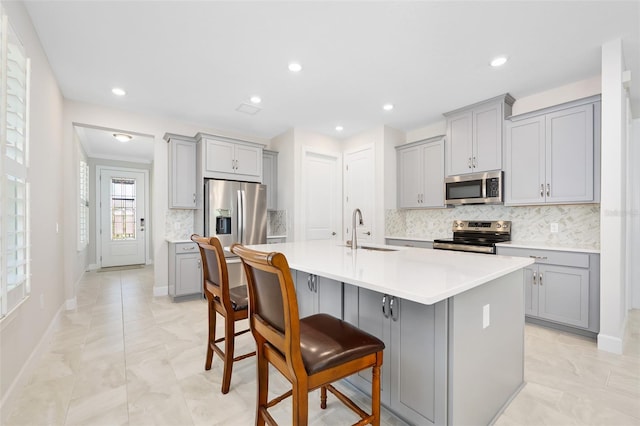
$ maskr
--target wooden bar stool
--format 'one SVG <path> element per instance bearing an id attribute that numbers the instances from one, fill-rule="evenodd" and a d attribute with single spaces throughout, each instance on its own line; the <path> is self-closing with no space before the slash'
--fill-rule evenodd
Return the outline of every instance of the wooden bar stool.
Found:
<path id="1" fill-rule="evenodd" d="M 256 425 L 277 425 L 268 409 L 292 395 L 292 426 L 305 426 L 308 421 L 308 391 L 321 388 L 321 408 L 326 408 L 327 389 L 360 416 L 362 420 L 355 425 L 380 425 L 380 371 L 382 364 L 384 342 L 343 321 L 326 314 L 318 314 L 300 319 L 295 290 L 287 260 L 283 254 L 275 252 L 270 253 L 255 251 L 234 243 L 230 250 L 241 258 L 247 275 L 250 311 L 249 320 L 251 330 L 257 344 L 257 365 L 258 397 L 256 411 Z M 330 383 L 372 367 L 372 402 L 371 415 L 365 412 L 346 396 L 333 387 Z M 292 389 L 268 402 L 269 363 L 273 365 L 292 384 Z"/>
<path id="2" fill-rule="evenodd" d="M 224 361 L 221 392 L 225 394 L 229 392 L 233 363 L 256 354 L 256 351 L 250 353 L 234 357 L 235 337 L 247 333 L 249 329 L 235 332 L 235 322 L 248 318 L 248 307 L 247 286 L 229 287 L 227 264 L 223 253 L 223 249 L 218 238 L 214 237 L 208 238 L 193 234 L 190 239 L 199 245 L 203 267 L 203 287 L 208 303 L 208 320 L 209 318 L 207 353 L 205 365 L 205 370 L 210 370 L 214 351 Z M 216 339 L 216 312 L 224 318 L 225 324 L 225 333 L 223 337 Z M 216 344 L 224 341 L 224 351 Z"/>

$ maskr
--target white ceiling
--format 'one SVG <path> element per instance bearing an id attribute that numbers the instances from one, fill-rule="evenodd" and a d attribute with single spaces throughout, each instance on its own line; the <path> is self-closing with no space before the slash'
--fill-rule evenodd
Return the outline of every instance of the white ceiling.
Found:
<path id="1" fill-rule="evenodd" d="M 80 125 L 75 124 L 74 129 L 86 153 L 89 158 L 98 158 L 112 160 L 125 160 L 130 162 L 145 163 L 152 163 L 154 155 L 154 139 L 152 136 L 136 134 L 131 132 L 114 130 Z M 132 136 L 132 140 L 125 142 L 121 142 L 115 139 L 114 133 L 124 133 Z"/>
<path id="2" fill-rule="evenodd" d="M 535 1 L 342 2 L 204 1 L 26 1 L 26 5 L 64 95 L 68 99 L 160 115 L 200 125 L 268 139 L 294 126 L 341 139 L 382 124 L 408 131 L 442 120 L 441 113 L 508 92 L 519 98 L 600 74 L 601 44 L 622 37 L 627 68 L 632 70 L 632 98 L 635 115 L 640 114 L 640 1 Z M 259 113 L 250 116 L 235 109 L 253 95 L 262 96 Z M 487 63 L 498 54 L 507 54 L 511 59 L 503 68 L 493 69 Z M 304 69 L 297 75 L 287 70 L 289 61 L 299 61 Z M 129 92 L 125 98 L 116 98 L 110 91 L 116 85 Z M 392 112 L 383 111 L 381 106 L 389 101 L 396 106 Z M 337 124 L 344 126 L 344 132 L 334 130 Z"/>

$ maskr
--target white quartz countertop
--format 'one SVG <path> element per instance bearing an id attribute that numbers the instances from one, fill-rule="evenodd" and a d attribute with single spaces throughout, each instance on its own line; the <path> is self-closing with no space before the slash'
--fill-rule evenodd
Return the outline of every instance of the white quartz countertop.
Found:
<path id="1" fill-rule="evenodd" d="M 370 246 L 391 248 L 395 251 L 375 251 L 363 249 L 353 250 L 333 241 L 307 241 L 249 246 L 255 249 L 270 252 L 277 251 L 285 254 L 291 269 L 298 270 L 424 304 L 434 304 L 534 263 L 531 258 L 489 255 L 441 250 L 426 250 L 417 248 L 375 245 Z"/>
<path id="2" fill-rule="evenodd" d="M 189 239 L 171 239 L 167 238 L 166 240 L 167 242 L 172 244 L 183 243 L 192 243 L 194 242 Z"/>
<path id="3" fill-rule="evenodd" d="M 599 254 L 600 251 L 599 247 L 593 244 L 562 244 L 545 242 L 525 241 L 508 241 L 510 242 L 497 243 L 496 246 L 503 247 L 546 250 L 591 253 Z"/>

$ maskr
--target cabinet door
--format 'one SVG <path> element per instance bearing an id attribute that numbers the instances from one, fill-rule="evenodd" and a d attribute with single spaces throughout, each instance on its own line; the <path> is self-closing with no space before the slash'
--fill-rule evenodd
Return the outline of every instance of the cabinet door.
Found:
<path id="1" fill-rule="evenodd" d="M 594 163 L 593 104 L 588 104 L 560 111 L 546 115 L 546 174 L 545 189 L 547 202 L 569 202 L 592 201 L 594 192 Z"/>
<path id="2" fill-rule="evenodd" d="M 544 155 L 545 145 L 544 141 L 545 135 L 545 124 L 544 117 L 535 117 L 515 122 L 508 122 L 506 127 L 505 162 L 505 205 L 522 205 L 541 204 L 545 202 L 544 194 L 545 170 Z"/>
<path id="3" fill-rule="evenodd" d="M 422 146 L 414 146 L 414 147 L 403 149 L 398 151 L 398 208 L 409 208 L 420 207 L 420 195 L 423 191 L 422 164 Z"/>
<path id="4" fill-rule="evenodd" d="M 383 294 L 362 288 L 357 288 L 357 324 L 353 324 L 364 331 L 380 339 L 385 343 L 385 347 L 383 355 L 383 364 L 381 374 L 381 402 L 388 405 L 390 402 L 390 374 L 391 370 L 390 357 L 390 319 L 383 316 L 382 307 Z M 351 383 L 362 391 L 369 395 L 371 394 L 371 370 L 367 369 L 352 376 L 348 379 Z M 352 306 L 348 314 L 345 306 L 345 315 L 351 317 Z"/>
<path id="5" fill-rule="evenodd" d="M 437 305 L 425 305 L 405 300 L 393 298 L 391 326 L 391 356 L 384 359 L 385 366 L 391 369 L 391 408 L 412 424 L 419 425 L 444 424 L 446 416 L 446 338 L 445 315 L 436 316 Z"/>
<path id="6" fill-rule="evenodd" d="M 502 169 L 502 104 L 494 104 L 473 111 L 473 137 L 472 168 L 474 172 L 481 172 Z"/>
<path id="7" fill-rule="evenodd" d="M 538 312 L 539 317 L 557 322 L 580 327 L 587 328 L 589 316 L 589 269 L 550 265 L 539 265 L 538 286 L 539 299 Z"/>
<path id="8" fill-rule="evenodd" d="M 176 255 L 176 296 L 200 293 L 202 292 L 201 259 L 199 255 L 190 254 L 188 255 Z"/>
<path id="9" fill-rule="evenodd" d="M 236 168 L 235 173 L 249 176 L 260 177 L 262 176 L 262 149 L 257 147 L 239 144 L 235 146 L 235 153 L 234 158 L 236 161 Z"/>
<path id="10" fill-rule="evenodd" d="M 205 156 L 206 154 L 205 168 L 207 172 L 235 173 L 234 164 L 234 144 L 228 142 L 209 139 L 205 139 Z"/>
<path id="11" fill-rule="evenodd" d="M 425 145 L 422 152 L 423 174 L 424 179 L 423 184 L 423 195 L 420 206 L 423 207 L 444 207 L 444 140 L 431 143 Z"/>
<path id="12" fill-rule="evenodd" d="M 311 286 L 311 275 L 305 272 L 297 271 L 296 274 L 296 293 L 298 304 L 299 317 L 303 318 L 317 313 L 315 294 L 314 293 Z"/>
<path id="13" fill-rule="evenodd" d="M 473 172 L 471 163 L 472 157 L 472 123 L 473 119 L 471 111 L 451 117 L 447 120 L 447 172 L 448 176 L 469 173 Z"/>
<path id="14" fill-rule="evenodd" d="M 537 266 L 533 265 L 532 266 L 523 268 L 524 272 L 524 285 L 525 307 L 525 315 L 534 316 L 538 316 L 538 290 L 537 279 L 538 273 Z"/>
<path id="15" fill-rule="evenodd" d="M 170 203 L 170 208 L 196 209 L 196 143 L 177 140 L 171 140 L 170 144 L 171 148 Z"/>
<path id="16" fill-rule="evenodd" d="M 315 278 L 317 286 L 316 290 L 317 304 L 317 313 L 326 313 L 340 319 L 343 319 L 342 287 L 342 283 L 338 281 L 316 276 Z"/>

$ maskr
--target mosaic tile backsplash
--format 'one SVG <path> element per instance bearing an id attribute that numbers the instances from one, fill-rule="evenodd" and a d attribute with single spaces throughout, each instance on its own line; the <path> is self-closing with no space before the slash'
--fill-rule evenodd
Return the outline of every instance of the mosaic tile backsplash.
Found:
<path id="1" fill-rule="evenodd" d="M 575 244 L 599 247 L 600 235 L 600 206 L 596 204 L 585 205 L 556 205 L 513 207 L 485 205 L 463 206 L 444 209 L 414 210 L 387 210 L 385 217 L 385 235 L 390 236 L 423 238 L 428 240 L 452 237 L 451 227 L 453 220 L 512 220 L 512 233 L 511 237 L 513 241 L 531 241 L 570 246 Z M 550 223 L 559 223 L 559 233 L 550 233 Z"/>
<path id="2" fill-rule="evenodd" d="M 274 211 L 268 211 L 267 226 L 267 236 L 287 236 L 287 210 L 276 210 Z"/>
<path id="3" fill-rule="evenodd" d="M 194 228 L 193 224 L 194 220 L 194 210 L 167 209 L 165 219 L 165 238 L 171 240 L 188 240 L 193 232 Z"/>

